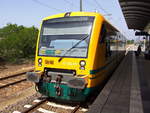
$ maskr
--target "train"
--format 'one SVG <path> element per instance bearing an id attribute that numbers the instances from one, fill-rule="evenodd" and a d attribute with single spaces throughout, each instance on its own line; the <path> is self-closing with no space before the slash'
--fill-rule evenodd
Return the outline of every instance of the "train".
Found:
<path id="1" fill-rule="evenodd" d="M 126 38 L 114 27 L 105 19 L 103 15 L 95 12 L 66 12 L 68 13 L 63 13 L 47 17 L 42 20 L 41 27 L 39 31 L 39 35 L 38 37 L 36 49 L 35 64 L 35 68 L 34 72 L 27 72 L 27 79 L 35 83 L 38 91 L 42 94 L 48 97 L 60 100 L 75 102 L 84 102 L 87 98 L 90 95 L 96 91 L 102 83 L 103 81 L 107 79 L 114 70 L 121 60 L 125 55 L 126 49 Z"/>

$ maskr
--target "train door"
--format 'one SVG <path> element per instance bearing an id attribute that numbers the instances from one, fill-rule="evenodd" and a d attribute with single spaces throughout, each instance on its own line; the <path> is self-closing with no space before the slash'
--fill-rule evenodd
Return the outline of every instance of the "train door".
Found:
<path id="1" fill-rule="evenodd" d="M 108 68 L 108 72 L 111 72 L 109 74 L 112 72 L 117 64 L 117 51 L 118 53 L 117 44 L 117 38 L 116 29 L 111 26 L 107 23 L 106 24 L 106 31 L 107 29 L 106 38 L 106 60 L 107 64 L 106 64 Z"/>
<path id="2" fill-rule="evenodd" d="M 105 42 L 106 47 L 105 48 L 105 52 L 104 52 L 106 60 L 107 61 L 111 55 L 110 45 L 110 41 L 106 39 L 107 37 L 107 31 L 104 23 L 102 26 L 101 36 L 100 34 L 101 38 L 102 37 L 100 41 L 100 44 L 104 44 Z"/>
<path id="3" fill-rule="evenodd" d="M 105 70 L 106 74 L 107 75 L 108 75 L 111 69 L 111 62 L 110 64 L 111 58 L 111 53 L 112 55 L 111 50 L 111 45 L 110 40 L 106 39 L 109 37 L 107 36 L 108 32 L 105 23 L 104 25 L 103 23 L 102 28 L 100 36 L 101 36 L 100 44 L 104 44 L 105 45 L 104 49 L 103 54 L 105 58 L 105 68 L 106 72 Z"/>

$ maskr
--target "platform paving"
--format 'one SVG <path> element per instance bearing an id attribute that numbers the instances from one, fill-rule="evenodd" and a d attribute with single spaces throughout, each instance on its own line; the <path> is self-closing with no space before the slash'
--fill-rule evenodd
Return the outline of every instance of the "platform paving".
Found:
<path id="1" fill-rule="evenodd" d="M 143 56 L 136 57 L 134 54 L 134 52 L 128 52 L 128 53 L 118 67 L 108 82 L 98 96 L 94 102 L 90 107 L 88 113 L 150 113 L 150 61 L 146 60 L 145 60 Z"/>
<path id="2" fill-rule="evenodd" d="M 137 58 L 137 62 L 139 75 L 140 81 L 140 86 L 141 92 L 142 102 L 144 113 L 150 113 L 150 60 L 145 60 L 143 57 L 139 56 L 141 57 Z"/>

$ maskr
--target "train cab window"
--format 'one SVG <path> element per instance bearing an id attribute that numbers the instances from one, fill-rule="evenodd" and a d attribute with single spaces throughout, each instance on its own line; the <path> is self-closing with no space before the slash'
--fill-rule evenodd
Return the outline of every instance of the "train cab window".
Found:
<path id="1" fill-rule="evenodd" d="M 94 20 L 94 17 L 90 17 L 86 16 L 86 17 L 75 16 L 72 17 L 67 17 L 51 19 L 43 21 L 41 34 L 40 35 L 39 48 L 38 55 L 41 56 L 60 57 L 62 57 L 87 58 L 88 52 L 89 40 L 90 42 L 92 28 Z"/>
<path id="2" fill-rule="evenodd" d="M 105 40 L 106 36 L 106 32 L 107 34 L 106 29 L 106 28 L 104 24 L 102 26 L 100 37 L 101 35 L 100 43 L 105 43 L 105 42 L 106 38 Z"/>

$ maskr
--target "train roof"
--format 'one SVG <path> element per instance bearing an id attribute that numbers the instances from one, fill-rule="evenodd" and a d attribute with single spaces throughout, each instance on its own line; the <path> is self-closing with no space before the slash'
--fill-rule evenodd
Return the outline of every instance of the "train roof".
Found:
<path id="1" fill-rule="evenodd" d="M 100 16 L 104 19 L 103 15 L 99 14 L 101 13 L 91 12 L 65 12 L 67 13 L 62 13 L 50 16 L 43 18 L 43 20 L 45 20 L 55 18 L 59 18 L 63 17 L 68 14 L 70 15 L 68 16 Z"/>

